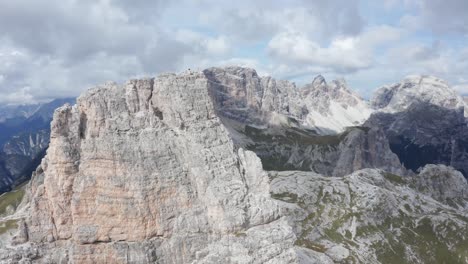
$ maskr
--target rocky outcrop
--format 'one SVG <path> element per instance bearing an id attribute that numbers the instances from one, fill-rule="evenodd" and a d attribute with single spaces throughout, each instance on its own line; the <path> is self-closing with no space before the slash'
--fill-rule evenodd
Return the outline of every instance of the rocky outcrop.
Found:
<path id="1" fill-rule="evenodd" d="M 124 263 L 214 263 L 224 261 L 242 263 L 288 263 L 297 261 L 293 245 L 295 235 L 280 214 L 278 204 L 270 198 L 268 178 L 255 154 L 241 149 L 236 150 L 226 130 L 217 117 L 208 93 L 208 80 L 202 72 L 181 75 L 164 75 L 155 79 L 133 80 L 122 86 L 111 83 L 90 90 L 79 98 L 76 106 L 64 106 L 55 112 L 52 125 L 50 146 L 36 177 L 44 180 L 33 180 L 31 186 L 30 216 L 26 219 L 28 242 L 6 250 L 17 252 L 25 262 L 31 252 L 38 252 L 34 257 L 35 261 L 43 263 L 58 262 L 91 263 L 101 262 Z M 3 250 L 3 257 L 11 261 L 12 257 Z"/>
<path id="2" fill-rule="evenodd" d="M 430 164 L 423 167 L 418 175 L 412 178 L 413 184 L 419 192 L 423 193 L 443 203 L 456 207 L 468 209 L 468 185 L 467 181 L 460 172 L 450 167 L 443 165 L 436 165 Z"/>
<path id="3" fill-rule="evenodd" d="M 390 86 L 386 86 L 377 90 L 371 104 L 377 111 L 365 122 L 364 126 L 371 127 L 379 127 L 383 129 L 389 141 L 391 150 L 396 153 L 405 167 L 415 172 L 428 164 L 443 164 L 451 166 L 462 172 L 467 178 L 468 168 L 468 143 L 466 139 L 468 135 L 468 123 L 466 117 L 468 109 L 462 97 L 447 85 L 444 81 L 432 76 L 409 76 L 401 82 Z"/>
<path id="4" fill-rule="evenodd" d="M 254 151 L 262 160 L 264 170 L 298 170 L 311 171 L 331 176 L 342 176 L 363 168 L 379 168 L 400 174 L 406 174 L 396 155 L 392 153 L 382 130 L 354 127 L 365 119 L 370 112 L 366 103 L 356 95 L 347 89 L 346 84 L 343 80 L 335 81 L 328 85 L 322 76 L 318 76 L 309 84 L 299 88 L 287 81 L 277 81 L 269 77 L 259 77 L 254 70 L 235 67 L 211 68 L 204 71 L 209 81 L 209 89 L 215 105 L 215 110 L 228 130 L 236 146 Z M 323 121 L 326 126 L 318 125 Z M 343 131 L 339 133 L 329 133 L 335 131 Z"/>
<path id="5" fill-rule="evenodd" d="M 418 185 L 430 187 L 423 193 L 418 192 L 410 179 L 378 170 L 368 169 L 355 172 L 342 178 L 326 177 L 310 172 L 287 171 L 279 172 L 270 172 L 272 196 L 283 201 L 282 205 L 283 213 L 287 215 L 297 237 L 296 243 L 306 263 L 467 263 L 468 259 L 466 245 L 468 241 L 466 234 L 468 230 L 468 215 L 466 209 L 440 202 L 431 198 L 456 197 L 460 201 L 467 202 L 466 195 L 458 194 L 458 187 L 443 187 L 431 184 L 431 179 L 422 181 L 430 183 Z M 440 167 L 440 172 L 427 167 L 417 178 L 427 178 L 429 170 L 444 183 L 464 183 L 459 187 L 467 189 L 466 182 L 459 172 Z"/>
<path id="6" fill-rule="evenodd" d="M 339 155 L 337 160 L 331 162 L 336 162 L 332 175 L 335 176 L 342 176 L 350 174 L 355 171 L 367 168 L 378 168 L 388 172 L 400 175 L 407 175 L 412 174 L 404 168 L 397 155 L 392 152 L 385 134 L 383 130 L 377 127 L 370 128 L 362 127 L 350 131 L 339 145 L 338 150 Z"/>

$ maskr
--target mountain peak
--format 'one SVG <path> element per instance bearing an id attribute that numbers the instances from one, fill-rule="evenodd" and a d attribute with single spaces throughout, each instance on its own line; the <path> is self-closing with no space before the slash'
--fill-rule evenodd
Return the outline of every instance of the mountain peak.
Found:
<path id="1" fill-rule="evenodd" d="M 427 84 L 429 84 L 442 87 L 449 88 L 449 86 L 447 82 L 435 76 L 429 75 L 409 75 L 404 78 L 402 82 L 405 83 Z"/>
<path id="2" fill-rule="evenodd" d="M 321 85 L 325 85 L 327 84 L 325 78 L 321 75 L 317 75 L 314 79 L 312 83 L 312 86 L 316 87 Z"/>
<path id="3" fill-rule="evenodd" d="M 335 80 L 333 80 L 333 83 L 336 84 L 337 87 L 344 88 L 348 90 L 349 90 L 348 87 L 346 80 L 342 77 L 340 78 L 339 78 Z"/>
<path id="4" fill-rule="evenodd" d="M 456 91 L 449 87 L 448 83 L 441 79 L 433 76 L 425 75 L 411 75 L 404 78 L 401 82 L 388 86 L 384 86 L 376 91 L 371 101 L 372 108 L 387 112 L 399 112 L 403 111 L 415 103 L 427 103 L 450 109 L 458 109 L 462 108 L 466 105 L 463 99 Z"/>

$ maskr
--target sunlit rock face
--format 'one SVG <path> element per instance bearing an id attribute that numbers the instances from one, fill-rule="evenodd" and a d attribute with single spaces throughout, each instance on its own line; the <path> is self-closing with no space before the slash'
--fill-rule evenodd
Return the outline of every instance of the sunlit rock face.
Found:
<path id="1" fill-rule="evenodd" d="M 103 262 L 126 263 L 189 263 L 195 261 L 199 263 L 211 263 L 228 259 L 242 263 L 295 262 L 296 255 L 293 249 L 294 235 L 289 225 L 280 217 L 278 204 L 270 198 L 267 174 L 262 171 L 260 161 L 253 153 L 235 148 L 224 127 L 216 116 L 207 88 L 208 80 L 203 73 L 189 73 L 180 75 L 164 75 L 157 78 L 131 81 L 122 86 L 111 83 L 90 90 L 78 98 L 77 105 L 59 108 L 55 113 L 52 125 L 50 146 L 36 177 L 44 180 L 32 181 L 30 215 L 27 220 L 30 248 L 39 251 L 40 260 L 45 263 L 61 260 L 79 263 Z"/>

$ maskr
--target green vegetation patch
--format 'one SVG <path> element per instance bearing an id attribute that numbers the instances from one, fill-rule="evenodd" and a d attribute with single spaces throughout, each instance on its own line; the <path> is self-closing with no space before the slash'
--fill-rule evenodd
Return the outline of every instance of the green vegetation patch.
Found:
<path id="1" fill-rule="evenodd" d="M 290 203 L 297 203 L 298 199 L 298 195 L 293 193 L 285 192 L 281 193 L 272 193 L 271 195 L 273 199 L 275 199 Z"/>
<path id="2" fill-rule="evenodd" d="M 396 219 L 389 219 L 381 226 L 377 227 L 369 226 L 358 228 L 357 233 L 360 237 L 377 233 L 381 233 L 383 238 L 385 238 L 382 242 L 376 243 L 373 247 L 376 251 L 378 260 L 382 263 L 410 263 L 407 254 L 408 250 L 424 263 L 458 264 L 465 263 L 464 261 L 467 254 L 468 241 L 463 235 L 465 231 L 463 228 L 459 229 L 449 223 L 445 223 L 436 227 L 429 218 L 424 218 L 414 227 L 408 219 L 398 218 Z M 438 236 L 434 229 L 450 230 L 445 237 Z M 399 229 L 399 236 L 388 228 L 390 224 Z"/>
<path id="3" fill-rule="evenodd" d="M 405 179 L 401 176 L 387 172 L 383 173 L 383 175 L 386 179 L 395 184 L 403 185 L 407 183 Z"/>
<path id="4" fill-rule="evenodd" d="M 18 227 L 17 220 L 7 220 L 9 221 L 1 222 L 0 223 L 0 235 L 1 235 L 5 234 L 8 230 L 15 229 Z"/>
<path id="5" fill-rule="evenodd" d="M 307 240 L 308 239 L 298 239 L 297 241 L 296 239 L 295 245 L 302 247 L 303 247 L 319 252 L 323 253 L 328 249 L 323 245 Z"/>
<path id="6" fill-rule="evenodd" d="M 254 140 L 254 142 L 263 142 L 270 143 L 274 142 L 284 144 L 312 145 L 328 145 L 337 146 L 344 138 L 349 132 L 345 132 L 341 134 L 331 135 L 320 135 L 316 133 L 309 130 L 292 127 L 283 127 L 278 129 L 277 133 L 271 134 L 271 131 L 266 129 L 262 129 L 251 126 L 246 125 L 243 132 L 247 136 Z"/>
<path id="7" fill-rule="evenodd" d="M 11 205 L 15 208 L 20 204 L 24 196 L 25 192 L 23 189 L 18 189 L 4 194 L 0 196 L 0 215 L 2 215 L 6 213 L 6 211 L 7 207 Z"/>
<path id="8" fill-rule="evenodd" d="M 243 231 L 238 231 L 234 233 L 234 236 L 239 237 L 245 237 L 248 235 Z"/>

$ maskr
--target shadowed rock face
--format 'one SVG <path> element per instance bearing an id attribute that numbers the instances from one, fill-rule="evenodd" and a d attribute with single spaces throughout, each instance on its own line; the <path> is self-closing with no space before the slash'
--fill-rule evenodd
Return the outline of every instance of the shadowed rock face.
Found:
<path id="1" fill-rule="evenodd" d="M 9 191 L 30 179 L 32 173 L 37 167 L 44 155 L 49 142 L 50 134 L 50 123 L 54 110 L 58 107 L 76 100 L 68 98 L 66 99 L 57 99 L 48 103 L 34 105 L 2 107 L 0 109 L 0 194 Z"/>
<path id="2" fill-rule="evenodd" d="M 407 170 L 401 165 L 397 156 L 391 151 L 385 135 L 380 128 L 350 127 L 345 132 L 334 135 L 318 135 L 313 131 L 301 127 L 286 125 L 260 128 L 241 124 L 228 119 L 222 118 L 224 124 L 230 131 L 236 145 L 250 150 L 256 153 L 262 160 L 263 169 L 268 170 L 283 171 L 290 170 L 311 171 L 328 176 L 343 176 L 364 168 L 379 168 L 400 175 L 408 175 Z"/>
<path id="3" fill-rule="evenodd" d="M 391 150 L 397 155 L 406 168 L 415 172 L 420 168 L 428 164 L 443 164 L 451 166 L 462 172 L 468 178 L 468 123 L 466 119 L 468 108 L 467 104 L 460 95 L 443 81 L 431 76 L 409 76 L 399 83 L 383 87 L 376 92 L 371 104 L 377 111 L 366 121 L 365 126 L 372 127 L 382 127 L 389 141 Z"/>
<path id="4" fill-rule="evenodd" d="M 459 170 L 467 177 L 468 169 L 468 125 L 463 113 L 463 108 L 454 110 L 428 103 L 414 103 L 403 112 L 391 113 L 378 112 L 374 114 L 366 121 L 365 126 L 374 127 L 381 127 L 384 131 L 389 141 L 391 150 L 396 154 L 407 169 L 412 169 L 415 173 L 419 168 L 429 164 L 442 164 L 449 165 Z"/>

